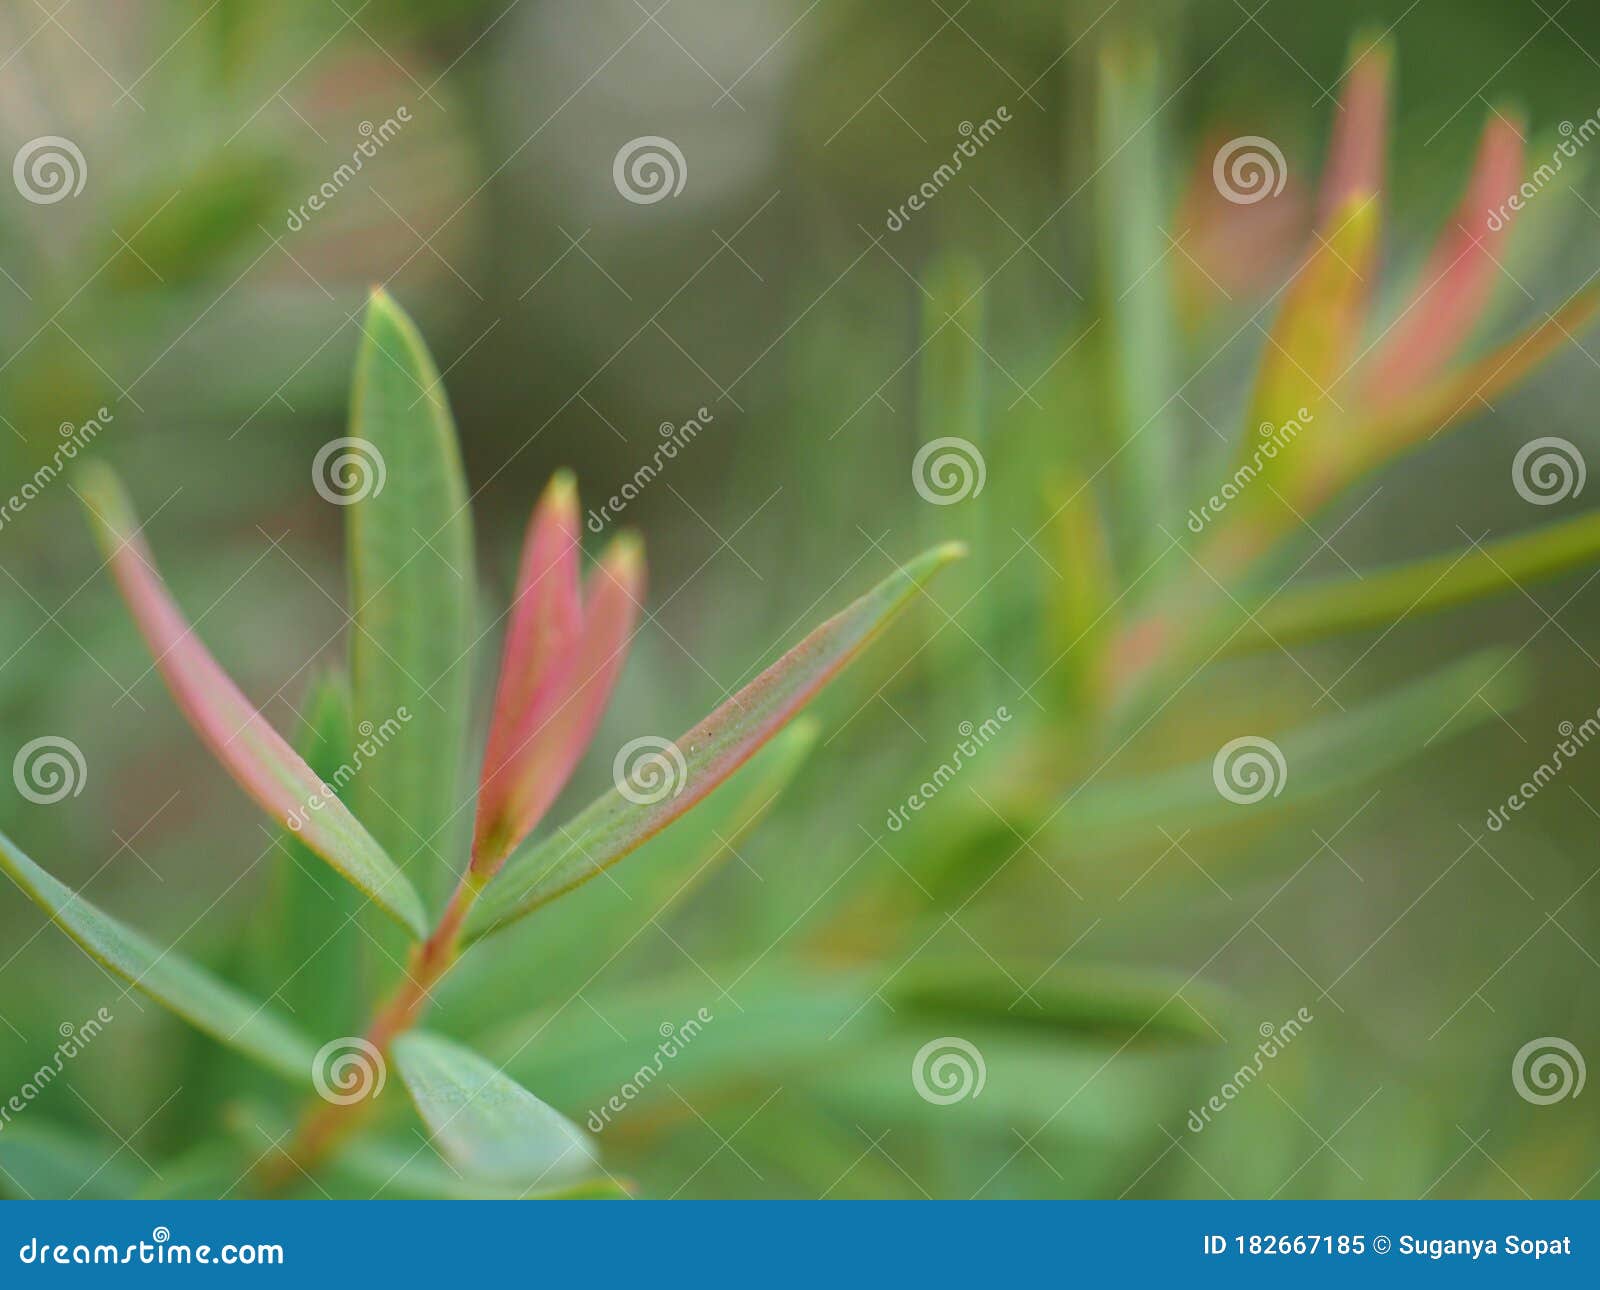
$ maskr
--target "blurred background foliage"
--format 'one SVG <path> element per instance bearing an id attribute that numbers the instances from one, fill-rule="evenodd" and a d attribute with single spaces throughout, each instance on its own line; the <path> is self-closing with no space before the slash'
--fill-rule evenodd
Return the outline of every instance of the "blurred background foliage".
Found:
<path id="1" fill-rule="evenodd" d="M 1109 457 L 1107 271 L 1123 195 L 1108 189 L 1095 69 L 1117 41 L 1157 33 L 1160 109 L 1138 146 L 1161 149 L 1172 289 L 1185 507 L 1220 481 L 1217 434 L 1235 441 L 1276 293 L 1299 257 L 1352 35 L 1393 29 L 1399 87 L 1391 121 L 1383 290 L 1418 263 L 1457 198 L 1485 117 L 1520 109 L 1536 160 L 1559 124 L 1593 114 L 1600 11 L 1484 1 L 1317 5 L 1039 0 L 967 7 L 927 0 L 653 0 L 180 2 L 9 9 L 0 19 L 0 152 L 45 133 L 74 138 L 89 164 L 84 195 L 52 206 L 0 200 L 0 469 L 20 483 L 102 405 L 115 415 L 95 445 L 130 478 L 175 591 L 214 651 L 283 731 L 292 730 L 313 675 L 344 658 L 340 515 L 311 488 L 310 459 L 342 426 L 365 289 L 381 281 L 417 315 L 445 373 L 476 501 L 485 598 L 504 598 L 526 509 L 555 467 L 572 465 L 595 506 L 651 456 L 662 426 L 712 410 L 709 428 L 623 514 L 649 542 L 653 610 L 597 746 L 682 728 L 749 677 L 796 628 L 935 536 L 974 539 L 976 558 L 820 704 L 820 744 L 765 822 L 678 899 L 687 842 L 637 859 L 513 932 L 501 964 L 466 963 L 442 1016 L 577 1121 L 654 1055 L 661 1027 L 707 1009 L 717 1018 L 601 1138 L 608 1167 L 653 1195 L 1596 1196 L 1594 1098 L 1536 1108 L 1513 1093 L 1512 1054 L 1542 1034 L 1600 1055 L 1595 771 L 1582 759 L 1501 834 L 1482 822 L 1599 700 L 1591 571 L 1394 627 L 1233 661 L 1181 693 L 1138 745 L 1086 747 L 1048 609 L 1094 561 L 1093 527 L 1065 537 L 1046 520 Z M 0 531 L 0 701 L 7 755 L 40 733 L 70 736 L 91 768 L 81 797 L 50 807 L 4 795 L 0 825 L 68 884 L 246 981 L 252 927 L 269 904 L 276 843 L 186 730 L 119 609 L 65 487 L 54 486 Z M 1472 643 L 1516 653 L 1520 685 L 1466 700 L 1427 730 L 1379 728 L 1365 748 L 1425 743 L 1423 755 L 1289 811 L 1150 825 L 1104 848 L 1013 829 L 988 807 L 1191 762 L 1238 733 L 1291 728 L 1389 693 Z M 1439 552 L 1543 522 L 1508 484 L 1515 449 L 1540 434 L 1592 448 L 1593 342 L 1579 335 L 1529 384 L 1316 517 L 1304 578 Z M 114 1025 L 0 1141 L 0 1167 L 59 1168 L 94 1194 L 160 1188 L 196 1138 L 195 1105 L 221 1123 L 240 1088 L 210 1046 L 133 996 Z M 114 987 L 23 900 L 0 898 L 0 1095 L 19 1085 Z M 1519 224 L 1495 307 L 1500 332 L 1542 315 L 1595 273 L 1596 194 L 1583 157 Z M 1222 244 L 1204 182 L 1219 139 L 1269 135 L 1288 159 L 1289 188 Z M 928 506 L 910 481 L 916 447 L 946 433 L 981 443 L 989 469 L 983 508 Z M 947 1033 L 978 1043 L 989 1068 L 982 1096 L 947 1108 L 917 1098 L 908 1071 L 920 1044 Z M 610 176 L 616 149 L 644 133 L 671 137 L 689 160 L 684 193 L 654 206 L 621 201 Z M 931 812 L 892 832 L 885 819 L 1000 704 L 1019 717 Z M 1316 1020 L 1203 1135 L 1183 1122 L 1255 1050 L 1260 1028 L 1305 1006 Z M 1011 122 L 902 232 L 884 221 L 1000 105 Z M 292 229 L 289 214 L 402 105 L 413 119 L 324 210 Z M 1120 515 L 1118 544 L 1140 543 L 1179 516 Z M 561 818 L 606 780 L 597 755 L 566 796 Z"/>

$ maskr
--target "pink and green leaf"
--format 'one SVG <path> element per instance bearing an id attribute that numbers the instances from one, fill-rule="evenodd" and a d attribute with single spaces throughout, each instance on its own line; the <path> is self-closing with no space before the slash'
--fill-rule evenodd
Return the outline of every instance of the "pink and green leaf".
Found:
<path id="1" fill-rule="evenodd" d="M 96 535 L 120 589 L 168 687 L 193 728 L 243 790 L 279 823 L 295 829 L 302 842 L 406 927 L 420 936 L 425 929 L 422 905 L 417 894 L 376 841 L 256 709 L 205 648 L 172 599 L 156 569 L 127 496 L 114 475 L 102 465 L 85 467 L 80 491 Z"/>
<path id="2" fill-rule="evenodd" d="M 1315 245 L 1290 288 L 1268 340 L 1248 419 L 1252 432 L 1261 425 L 1281 426 L 1287 420 L 1303 416 L 1302 408 L 1313 409 L 1312 419 L 1324 419 L 1318 439 L 1328 440 L 1328 410 L 1342 405 L 1336 392 L 1347 372 L 1365 319 L 1371 279 L 1377 262 L 1378 200 L 1373 193 L 1356 193 L 1337 211 L 1331 223 L 1315 235 Z"/>
<path id="3" fill-rule="evenodd" d="M 1592 322 L 1600 305 L 1600 284 L 1578 291 L 1553 313 L 1482 357 L 1365 420 L 1352 435 L 1341 478 L 1329 483 L 1340 486 L 1356 475 L 1387 461 L 1467 419 L 1516 386 L 1569 342 L 1576 345 L 1576 336 Z"/>
<path id="4" fill-rule="evenodd" d="M 626 656 L 643 590 L 644 568 L 640 544 L 630 536 L 617 538 L 600 562 L 580 603 L 577 580 L 578 539 L 576 498 L 569 476 L 557 476 L 530 526 L 511 629 L 508 633 L 480 792 L 472 865 L 481 876 L 493 875 L 503 859 L 531 832 L 565 786 L 594 733 Z"/>
<path id="5" fill-rule="evenodd" d="M 1333 128 L 1331 144 L 1319 194 L 1318 224 L 1326 227 L 1341 208 L 1357 193 L 1382 193 L 1384 181 L 1393 52 L 1388 41 L 1381 39 L 1361 46 L 1351 59 Z"/>
<path id="6" fill-rule="evenodd" d="M 613 788 L 543 842 L 511 860 L 497 882 L 490 886 L 467 920 L 467 937 L 475 939 L 518 919 L 585 882 L 618 861 L 689 810 L 726 779 L 801 710 L 812 697 L 908 606 L 941 568 L 966 554 L 961 544 L 946 544 L 920 555 L 813 632 L 726 703 L 675 742 L 674 750 L 682 757 L 668 791 L 641 801 Z"/>
<path id="7" fill-rule="evenodd" d="M 509 815 L 527 736 L 523 729 L 531 718 L 543 722 L 557 704 L 559 691 L 573 667 L 582 621 L 579 578 L 580 537 L 575 487 L 571 475 L 562 471 L 551 481 L 529 520 L 497 683 L 480 782 L 473 856 L 483 856 L 495 837 L 509 835 L 513 830 Z"/>
<path id="8" fill-rule="evenodd" d="M 1484 314 L 1500 273 L 1499 262 L 1507 226 L 1492 227 L 1485 216 L 1518 189 L 1524 170 L 1524 145 L 1516 124 L 1498 115 L 1487 123 L 1467 190 L 1426 262 L 1413 296 L 1373 357 L 1371 374 L 1365 385 L 1366 400 L 1376 406 L 1408 395 L 1427 383 L 1455 356 Z"/>

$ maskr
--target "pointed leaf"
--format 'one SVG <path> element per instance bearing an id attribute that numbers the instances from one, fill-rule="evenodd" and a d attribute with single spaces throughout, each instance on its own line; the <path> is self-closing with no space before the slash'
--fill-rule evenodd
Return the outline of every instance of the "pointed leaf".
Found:
<path id="1" fill-rule="evenodd" d="M 1600 556 L 1600 512 L 1593 512 L 1464 551 L 1368 572 L 1358 578 L 1335 578 L 1292 586 L 1272 599 L 1229 644 L 1228 653 L 1284 645 L 1388 625 L 1514 589 L 1595 563 Z"/>
<path id="2" fill-rule="evenodd" d="M 504 1016 L 505 999 L 515 997 L 535 973 L 557 994 L 577 986 L 632 942 L 649 920 L 677 911 L 693 891 L 732 859 L 744 840 L 766 816 L 815 748 L 821 725 L 813 716 L 801 715 L 682 820 L 644 844 L 630 864 L 633 871 L 626 888 L 610 883 L 588 884 L 573 900 L 587 903 L 573 909 L 573 917 L 541 921 L 537 936 L 497 945 L 494 952 L 469 955 L 444 979 L 436 993 L 439 1007 L 451 1017 L 453 1027 L 468 1035 Z"/>
<path id="3" fill-rule="evenodd" d="M 884 997 L 902 1021 L 903 1010 L 948 1022 L 958 1034 L 960 1024 L 997 1025 L 1028 1031 L 1043 1038 L 1053 1031 L 1069 1036 L 1095 1035 L 1123 1040 L 1132 1036 L 1163 1040 L 1212 1042 L 1216 1036 L 1212 1020 L 1237 1010 L 1232 999 L 1182 976 L 1133 970 L 1116 964 L 1073 966 L 1045 961 L 1022 964 L 1008 958 L 1004 972 L 986 961 L 975 963 L 958 959 L 916 961 L 884 987 Z M 1185 1002 L 1171 1006 L 1181 994 Z M 1024 992 L 1017 983 L 1030 983 Z"/>
<path id="4" fill-rule="evenodd" d="M 1118 594 L 1105 520 L 1087 480 L 1075 474 L 1064 474 L 1052 489 L 1051 549 L 1059 579 L 1046 584 L 1049 614 L 1044 673 L 1062 700 L 1069 716 L 1079 720 L 1090 718 L 1107 697 L 1107 647 L 1118 624 L 1117 613 Z"/>
<path id="5" fill-rule="evenodd" d="M 1173 513 L 1178 495 L 1180 440 L 1171 393 L 1178 386 L 1171 246 L 1165 234 L 1173 199 L 1167 183 L 1172 169 L 1167 152 L 1165 103 L 1168 91 L 1154 35 L 1132 33 L 1107 45 L 1100 60 L 1097 142 L 1097 215 L 1104 251 L 1106 312 L 1110 322 L 1111 368 L 1109 386 L 1117 458 L 1112 470 L 1122 504 L 1115 513 L 1126 517 L 1119 544 L 1130 549 L 1130 567 L 1143 570 L 1166 541 L 1148 516 Z"/>
<path id="6" fill-rule="evenodd" d="M 332 1184 L 337 1188 L 342 1181 L 352 1199 L 552 1200 L 559 1199 L 632 1199 L 628 1186 L 603 1176 L 551 1187 L 496 1183 L 463 1176 L 452 1167 L 418 1152 L 413 1142 L 394 1142 L 371 1139 L 350 1143 L 332 1164 Z"/>
<path id="7" fill-rule="evenodd" d="M 292 1081 L 308 1086 L 312 1081 L 315 1047 L 285 1021 L 170 949 L 160 950 L 142 935 L 109 916 L 38 867 L 4 835 L 0 833 L 0 867 L 75 943 L 103 966 L 202 1031 Z"/>
<path id="8" fill-rule="evenodd" d="M 590 579 L 575 638 L 558 639 L 545 658 L 528 661 L 548 671 L 521 711 L 507 716 L 499 769 L 485 781 L 491 792 L 487 808 L 481 803 L 472 865 L 479 874 L 492 875 L 510 851 L 531 832 L 564 787 L 593 736 L 627 654 L 643 590 L 643 564 L 638 541 L 626 535 L 615 540 Z M 575 504 L 570 519 L 577 521 Z"/>
<path id="9" fill-rule="evenodd" d="M 114 1139 L 89 1138 L 53 1123 L 31 1118 L 21 1123 L 6 1123 L 0 1137 L 0 1193 L 15 1199 L 76 1199 L 127 1200 L 137 1191 L 145 1171 L 123 1157 L 122 1148 Z"/>
<path id="10" fill-rule="evenodd" d="M 586 1133 L 480 1056 L 441 1037 L 417 1031 L 397 1040 L 392 1048 L 395 1064 L 436 1148 L 464 1173 L 492 1182 L 549 1187 L 596 1172 L 597 1153 Z"/>
<path id="11" fill-rule="evenodd" d="M 1291 287 L 1267 342 L 1249 417 L 1250 431 L 1243 450 L 1248 454 L 1260 426 L 1277 427 L 1308 409 L 1320 424 L 1316 437 L 1324 442 L 1331 438 L 1329 409 L 1344 404 L 1339 388 L 1350 364 L 1365 317 L 1370 282 L 1375 269 L 1379 218 L 1378 198 L 1372 193 L 1355 193 L 1337 210 L 1331 223 L 1318 234 L 1313 248 Z M 1287 477 L 1310 467 L 1300 452 L 1279 457 L 1277 473 Z M 1293 458 L 1296 469 L 1290 469 L 1285 457 Z"/>
<path id="12" fill-rule="evenodd" d="M 1238 453 L 1239 471 L 1260 477 L 1257 485 L 1242 491 L 1222 520 L 1208 531 L 1202 564 L 1221 575 L 1247 567 L 1286 532 L 1299 527 L 1299 512 L 1337 476 L 1349 451 L 1345 427 L 1352 395 L 1345 381 L 1366 314 L 1370 280 L 1375 271 L 1380 209 L 1375 195 L 1358 193 L 1348 200 L 1325 231 L 1316 234 L 1315 245 L 1293 283 L 1268 339 L 1251 406 L 1249 427 Z"/>
<path id="13" fill-rule="evenodd" d="M 1507 226 L 1490 224 L 1485 216 L 1519 187 L 1523 171 L 1523 141 L 1515 124 L 1496 115 L 1487 123 L 1468 188 L 1424 266 L 1414 295 L 1381 343 L 1363 396 L 1376 407 L 1415 391 L 1435 376 L 1465 342 L 1482 317 L 1501 274 L 1500 259 Z"/>
<path id="14" fill-rule="evenodd" d="M 356 812 L 425 896 L 438 897 L 454 880 L 455 845 L 450 827 L 462 801 L 461 782 L 469 715 L 470 660 L 475 584 L 471 514 L 455 430 L 438 372 L 411 319 L 382 291 L 374 293 L 363 323 L 364 338 L 357 362 L 351 416 L 352 452 L 380 465 L 346 507 L 352 628 L 350 638 L 354 721 L 380 726 L 404 707 L 410 714 L 403 751 L 373 759 L 352 783 L 351 800 Z"/>
<path id="15" fill-rule="evenodd" d="M 1590 325 L 1600 304 L 1600 283 L 1576 292 L 1555 312 L 1496 349 L 1391 408 L 1381 410 L 1358 427 L 1339 476 L 1329 480 L 1329 492 L 1363 472 L 1463 422 L 1517 384 Z"/>
<path id="16" fill-rule="evenodd" d="M 1386 39 L 1368 42 L 1362 37 L 1347 69 L 1345 87 L 1334 122 L 1331 142 L 1318 199 L 1318 225 L 1326 225 L 1352 196 L 1361 193 L 1382 194 L 1384 185 L 1389 106 L 1393 64 L 1393 48 Z"/>
<path id="17" fill-rule="evenodd" d="M 424 929 L 421 902 L 382 848 L 260 714 L 216 662 L 183 617 L 158 574 L 126 494 L 110 470 L 93 463 L 83 469 L 81 490 L 95 533 L 130 610 L 172 694 L 197 733 L 245 792 L 282 825 L 295 828 L 302 841 L 407 928 L 420 935 Z"/>
<path id="18" fill-rule="evenodd" d="M 1112 850 L 1125 845 L 1146 845 L 1162 839 L 1160 829 L 1183 830 L 1241 826 L 1277 809 L 1297 807 L 1375 778 L 1445 736 L 1490 717 L 1492 709 L 1507 708 L 1522 695 L 1524 678 L 1505 652 L 1484 650 L 1324 721 L 1272 738 L 1282 754 L 1285 773 L 1269 782 L 1277 788 L 1251 803 L 1248 812 L 1219 792 L 1214 757 L 1129 780 L 1090 784 L 1056 815 L 1045 834 L 1053 848 L 1071 854 Z"/>
<path id="19" fill-rule="evenodd" d="M 273 993 L 302 1026 L 313 1034 L 344 1035 L 361 1019 L 361 965 L 364 937 L 355 919 L 362 905 L 359 893 L 330 875 L 294 832 L 282 836 L 271 916 L 261 919 L 262 945 L 252 957 L 262 968 L 248 981 Z M 326 674 L 313 680 L 304 699 L 302 725 L 297 744 L 311 770 L 337 793 L 344 768 L 353 763 L 349 687 L 341 674 Z"/>
<path id="20" fill-rule="evenodd" d="M 480 781 L 473 848 L 474 864 L 493 846 L 514 846 L 517 841 L 494 843 L 515 833 L 516 824 L 509 815 L 528 725 L 536 731 L 559 705 L 560 690 L 573 668 L 582 621 L 579 576 L 580 544 L 576 492 L 572 476 L 563 470 L 552 479 L 530 519 L 524 543 L 497 682 Z"/>
<path id="21" fill-rule="evenodd" d="M 823 686 L 920 593 L 937 571 L 966 553 L 960 544 L 947 544 L 920 555 L 812 633 L 715 712 L 673 744 L 645 739 L 666 779 L 641 786 L 629 782 L 627 765 L 613 766 L 620 786 L 603 795 L 545 842 L 513 859 L 497 882 L 490 886 L 466 923 L 468 936 L 474 938 L 527 914 L 614 864 L 700 801 L 789 721 Z"/>

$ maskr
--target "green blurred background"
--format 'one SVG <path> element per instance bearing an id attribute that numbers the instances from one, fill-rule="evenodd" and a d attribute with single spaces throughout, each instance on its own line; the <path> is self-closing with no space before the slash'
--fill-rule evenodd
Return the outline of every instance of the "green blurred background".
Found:
<path id="1" fill-rule="evenodd" d="M 608 1162 L 654 1196 L 1600 1196 L 1594 1096 L 1537 1107 L 1514 1095 L 1509 1067 L 1525 1041 L 1553 1034 L 1600 1055 L 1600 884 L 1593 884 L 1600 767 L 1582 760 L 1502 833 L 1484 835 L 1483 819 L 1596 703 L 1596 594 L 1583 574 L 1393 630 L 1234 663 L 1163 717 L 1169 746 L 1203 747 L 1221 711 L 1312 717 L 1393 687 L 1471 640 L 1518 650 L 1532 681 L 1524 699 L 1371 783 L 1306 811 L 1087 858 L 1002 835 L 977 899 L 897 928 L 850 911 L 917 904 L 942 839 L 929 827 L 887 833 L 884 818 L 998 704 L 1032 717 L 1051 647 L 1037 612 L 1064 558 L 1041 537 L 1053 471 L 1108 456 L 1094 392 L 1104 361 L 1093 103 L 1101 47 L 1131 31 L 1155 35 L 1163 56 L 1172 238 L 1193 247 L 1181 195 L 1220 137 L 1269 135 L 1288 159 L 1291 204 L 1313 192 L 1351 37 L 1390 28 L 1399 53 L 1384 252 L 1390 275 L 1418 262 L 1455 201 L 1486 114 L 1518 107 L 1536 138 L 1595 112 L 1600 10 L 1488 0 L 1339 4 L 904 0 L 448 0 L 83 4 L 11 6 L 0 20 L 0 152 L 47 133 L 74 139 L 88 163 L 84 193 L 53 205 L 0 200 L 0 462 L 10 491 L 102 405 L 115 415 L 95 443 L 129 478 L 172 586 L 212 649 L 281 730 L 291 730 L 310 675 L 344 658 L 341 514 L 312 489 L 310 460 L 342 427 L 359 310 L 381 282 L 417 317 L 446 375 L 475 501 L 486 606 L 507 595 L 525 513 L 552 470 L 570 464 L 595 507 L 654 453 L 662 423 L 715 418 L 623 515 L 649 544 L 653 611 L 592 755 L 557 815 L 606 783 L 608 750 L 641 733 L 683 730 L 801 630 L 932 538 L 977 537 L 976 560 L 823 701 L 824 743 L 771 817 L 698 891 L 628 938 L 586 892 L 519 931 L 528 968 L 514 1002 L 558 1014 L 538 1039 L 543 1095 L 578 1120 L 655 1050 L 657 1024 L 710 1008 L 718 1052 L 676 1068 L 604 1138 Z M 67 487 L 54 486 L 0 530 L 0 752 L 56 732 L 84 749 L 88 784 L 69 807 L 0 797 L 0 825 L 64 881 L 198 959 L 229 963 L 265 897 L 264 826 L 183 725 L 115 599 Z M 1506 484 L 1511 454 L 1535 433 L 1593 446 L 1594 339 L 1580 337 L 1523 389 L 1321 516 L 1309 575 L 1444 550 L 1539 520 Z M 923 964 L 965 963 L 1014 983 L 1016 1024 L 989 1018 L 983 1096 L 948 1108 L 917 1099 L 906 1073 L 915 1044 L 848 1051 L 831 1014 L 771 1053 L 741 1019 L 769 952 L 813 943 L 814 961 L 886 978 Z M 1199 249 L 1163 261 L 1184 290 L 1179 424 L 1197 462 L 1237 425 L 1263 340 L 1256 313 L 1286 275 L 1306 229 L 1289 204 L 1222 270 Z M 149 1003 L 108 1032 L 28 1114 L 75 1126 L 139 1183 L 205 1131 L 186 1113 L 191 1039 Z M 90 1015 L 111 987 L 23 898 L 0 891 L 0 1095 L 53 1052 L 61 1019 Z M 1026 1022 L 1033 975 L 1083 963 L 1154 974 L 1199 1039 L 1170 1047 L 1152 1033 L 1058 1036 Z M 1518 233 L 1498 318 L 1537 317 L 1595 272 L 1597 193 L 1583 160 Z M 988 461 L 991 531 L 919 499 L 909 466 L 920 442 L 979 424 Z M 617 149 L 642 134 L 670 137 L 687 159 L 683 193 L 651 205 L 623 201 L 611 176 Z M 1255 1049 L 1258 1027 L 1304 1007 L 1316 1020 L 1203 1135 L 1183 1122 Z M 884 222 L 963 136 L 1006 105 L 1007 125 L 902 232 Z M 288 215 L 400 107 L 412 118 L 322 211 L 293 229 Z M 980 784 L 1076 764 L 1082 753 L 1039 734 L 988 755 Z M 600 953 L 570 980 L 540 974 L 540 929 L 579 919 Z M 925 289 L 962 298 L 982 283 L 964 326 L 924 348 Z M 1108 772 L 1165 764 L 1147 743 Z"/>

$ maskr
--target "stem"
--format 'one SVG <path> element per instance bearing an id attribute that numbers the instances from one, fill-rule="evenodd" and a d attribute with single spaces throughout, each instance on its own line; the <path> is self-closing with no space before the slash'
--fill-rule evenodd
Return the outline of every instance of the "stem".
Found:
<path id="1" fill-rule="evenodd" d="M 461 957 L 461 931 L 468 913 L 504 860 L 503 854 L 498 861 L 482 866 L 476 856 L 460 880 L 430 936 L 413 949 L 405 977 L 374 1013 L 363 1035 L 377 1052 L 381 1062 L 387 1063 L 393 1042 L 417 1024 L 429 1003 L 432 990 Z M 317 1102 L 304 1111 L 292 1143 L 260 1171 L 262 1190 L 268 1194 L 280 1192 L 299 1176 L 309 1176 L 363 1119 L 373 1099 L 365 1097 L 353 1103 Z"/>

